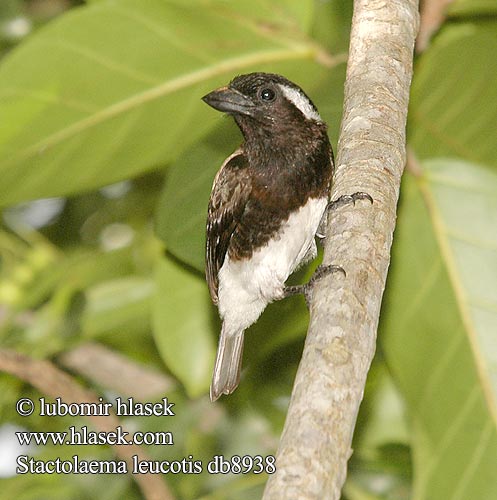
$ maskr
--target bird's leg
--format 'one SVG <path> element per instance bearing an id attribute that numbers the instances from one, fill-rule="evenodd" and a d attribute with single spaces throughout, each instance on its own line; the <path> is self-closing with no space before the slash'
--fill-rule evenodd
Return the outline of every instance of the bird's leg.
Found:
<path id="1" fill-rule="evenodd" d="M 320 265 L 313 274 L 310 280 L 306 284 L 289 286 L 284 287 L 283 292 L 283 298 L 299 294 L 303 294 L 305 298 L 307 306 L 310 307 L 314 285 L 321 279 L 329 274 L 339 272 L 346 276 L 346 273 L 342 267 L 335 265 Z"/>
<path id="2" fill-rule="evenodd" d="M 367 193 L 363 192 L 356 192 L 350 195 L 349 194 L 340 196 L 339 198 L 333 201 L 329 202 L 327 206 L 327 210 L 334 210 L 342 206 L 352 203 L 355 205 L 356 201 L 359 200 L 365 199 L 369 200 L 371 204 L 373 204 L 373 200 L 371 196 Z"/>
<path id="3" fill-rule="evenodd" d="M 359 200 L 366 199 L 373 203 L 372 197 L 368 194 L 364 192 L 357 192 L 350 195 L 343 195 L 335 200 L 329 202 L 324 213 L 320 222 L 316 236 L 322 243 L 325 238 L 325 233 L 327 222 L 328 211 L 333 210 L 352 203 L 355 205 L 356 201 Z"/>

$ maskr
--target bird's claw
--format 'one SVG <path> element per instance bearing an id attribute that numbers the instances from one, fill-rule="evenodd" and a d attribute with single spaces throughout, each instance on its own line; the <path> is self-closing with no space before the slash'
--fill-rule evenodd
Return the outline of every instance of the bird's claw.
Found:
<path id="1" fill-rule="evenodd" d="M 334 210 L 342 206 L 347 205 L 351 203 L 355 206 L 356 201 L 365 199 L 369 200 L 371 204 L 373 204 L 373 200 L 371 196 L 367 193 L 363 192 L 355 192 L 357 193 L 342 195 L 337 199 L 328 203 L 327 210 Z"/>
<path id="2" fill-rule="evenodd" d="M 298 294 L 303 294 L 308 308 L 310 308 L 310 304 L 312 299 L 313 290 L 316 283 L 326 276 L 330 274 L 338 272 L 343 274 L 346 278 L 346 272 L 342 267 L 335 265 L 320 265 L 313 274 L 310 280 L 306 284 L 300 285 L 286 286 L 284 289 L 284 297 L 292 296 Z"/>

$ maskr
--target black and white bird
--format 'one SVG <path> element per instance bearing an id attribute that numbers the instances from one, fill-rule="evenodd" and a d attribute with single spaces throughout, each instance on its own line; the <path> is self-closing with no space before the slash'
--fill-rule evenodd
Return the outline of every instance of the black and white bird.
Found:
<path id="1" fill-rule="evenodd" d="M 227 86 L 217 89 L 203 97 L 204 101 L 215 109 L 232 115 L 243 135 L 244 143 L 226 159 L 215 178 L 208 207 L 206 257 L 206 276 L 212 300 L 218 307 L 223 322 L 210 392 L 212 401 L 235 390 L 239 382 L 245 330 L 257 320 L 268 304 L 292 294 L 304 291 L 304 287 L 286 287 L 285 281 L 297 268 L 315 257 L 317 252 L 315 237 L 328 204 L 328 198 L 334 166 L 333 154 L 327 133 L 327 126 L 320 116 L 314 104 L 301 88 L 280 75 L 265 73 L 253 73 L 235 77 Z"/>

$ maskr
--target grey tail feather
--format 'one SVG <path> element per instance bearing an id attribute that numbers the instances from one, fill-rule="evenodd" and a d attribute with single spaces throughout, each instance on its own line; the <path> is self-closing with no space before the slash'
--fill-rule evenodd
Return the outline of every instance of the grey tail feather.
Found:
<path id="1" fill-rule="evenodd" d="M 222 394 L 231 394 L 237 387 L 239 383 L 243 351 L 244 335 L 244 331 L 227 334 L 223 326 L 221 332 L 210 391 L 210 398 L 212 402 L 216 401 Z"/>

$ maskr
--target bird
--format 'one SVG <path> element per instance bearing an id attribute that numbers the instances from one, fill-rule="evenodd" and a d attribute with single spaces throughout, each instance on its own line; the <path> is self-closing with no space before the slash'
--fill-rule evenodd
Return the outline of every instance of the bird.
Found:
<path id="1" fill-rule="evenodd" d="M 230 394 L 237 388 L 240 378 L 245 330 L 256 322 L 268 304 L 297 293 L 308 294 L 315 281 L 329 272 L 344 271 L 338 266 L 322 266 L 306 285 L 286 286 L 285 282 L 295 270 L 317 256 L 316 235 L 323 236 L 318 230 L 329 208 L 329 195 L 334 169 L 334 158 L 325 123 L 311 99 L 298 85 L 278 74 L 257 72 L 237 76 L 227 85 L 210 92 L 201 99 L 212 108 L 232 116 L 243 136 L 243 144 L 224 161 L 214 180 L 207 210 L 206 239 L 206 278 L 212 301 L 218 308 L 222 324 L 210 391 L 210 401 L 215 401 L 223 394 Z M 363 197 L 364 193 L 355 193 L 336 201 L 342 203 Z"/>

